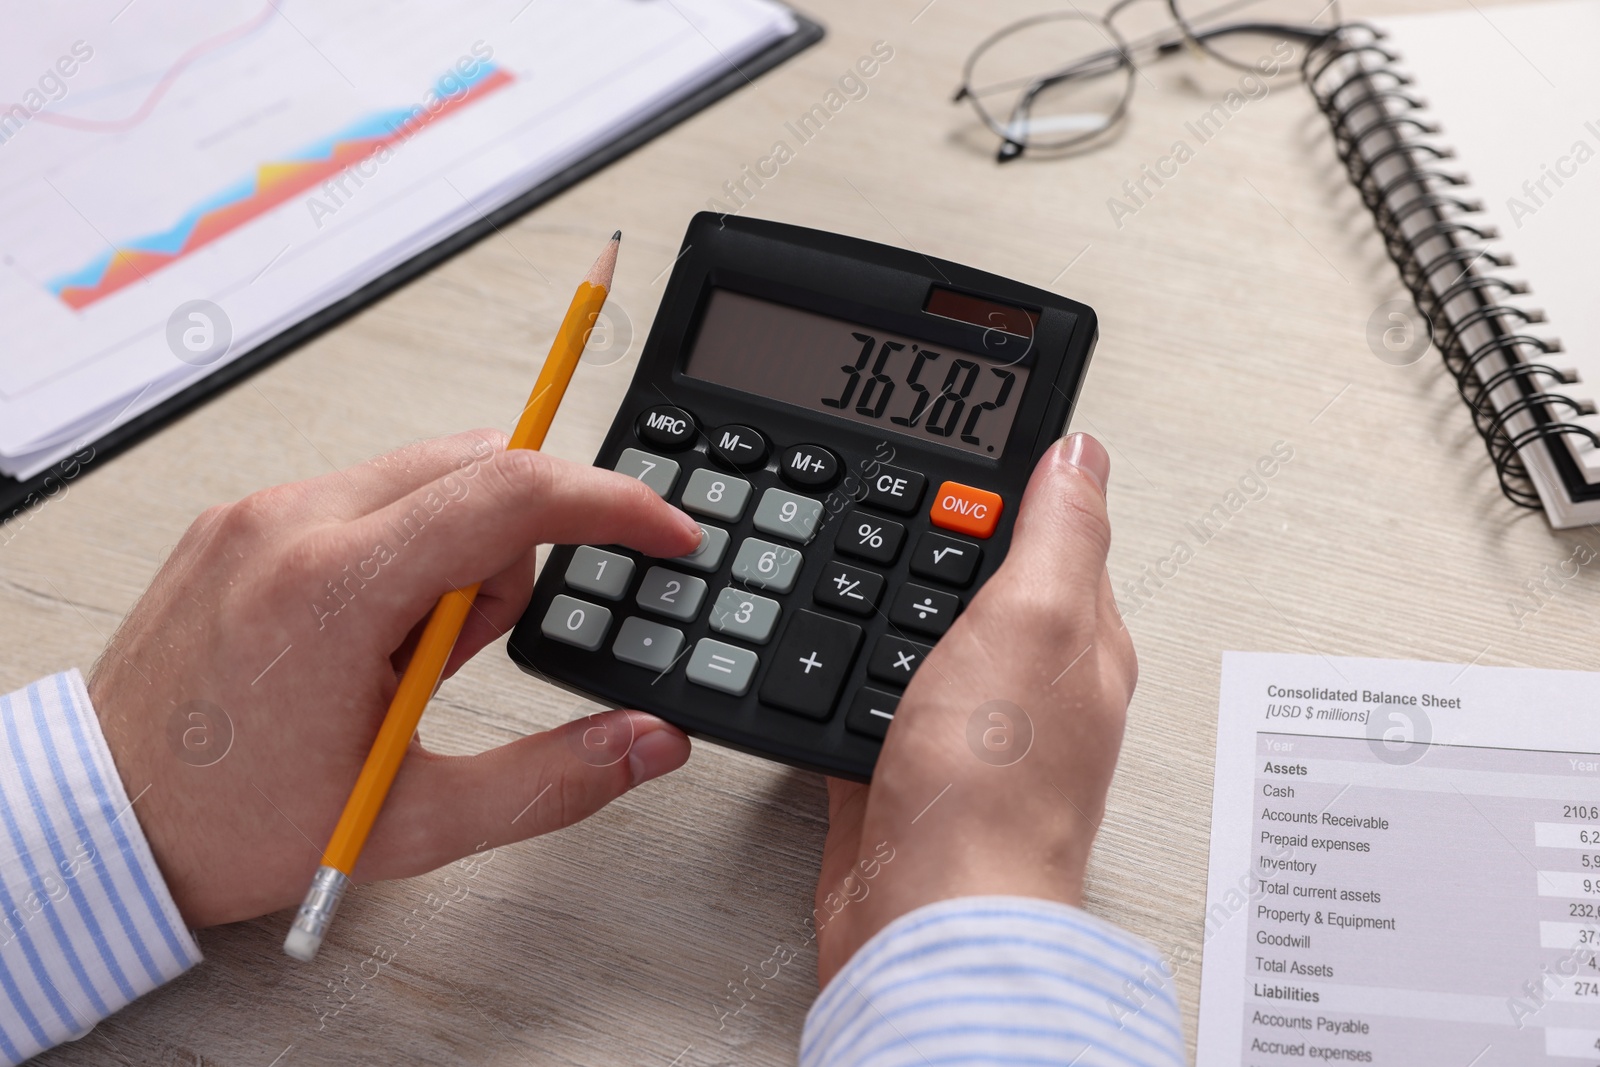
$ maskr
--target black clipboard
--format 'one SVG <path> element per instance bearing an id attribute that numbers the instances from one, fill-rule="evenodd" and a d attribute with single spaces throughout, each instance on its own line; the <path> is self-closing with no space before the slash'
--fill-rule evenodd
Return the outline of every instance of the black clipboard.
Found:
<path id="1" fill-rule="evenodd" d="M 126 423 L 83 445 L 78 453 L 23 481 L 0 475 L 0 524 L 59 495 L 71 481 L 146 438 L 181 413 L 227 390 L 279 358 L 491 234 L 551 198 L 632 151 L 821 40 L 826 32 L 821 24 L 791 9 L 797 23 L 796 31 L 750 59 L 650 116 L 583 160 L 530 189 L 325 308 L 318 311 Z"/>

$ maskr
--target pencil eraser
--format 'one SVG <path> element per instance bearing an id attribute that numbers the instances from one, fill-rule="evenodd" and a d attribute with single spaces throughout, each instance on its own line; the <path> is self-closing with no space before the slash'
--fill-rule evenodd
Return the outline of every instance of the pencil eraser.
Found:
<path id="1" fill-rule="evenodd" d="M 297 924 L 292 926 L 284 943 L 284 950 L 287 955 L 302 962 L 312 962 L 317 954 L 322 938 L 302 928 Z"/>

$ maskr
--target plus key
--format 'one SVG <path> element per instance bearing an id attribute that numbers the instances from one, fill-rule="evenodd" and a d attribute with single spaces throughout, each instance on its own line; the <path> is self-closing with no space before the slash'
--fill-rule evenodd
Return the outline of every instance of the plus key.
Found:
<path id="1" fill-rule="evenodd" d="M 792 616 L 772 658 L 772 664 L 761 684 L 759 695 L 761 703 L 813 719 L 824 720 L 831 716 L 841 687 L 853 664 L 862 636 L 861 626 L 801 609 Z"/>

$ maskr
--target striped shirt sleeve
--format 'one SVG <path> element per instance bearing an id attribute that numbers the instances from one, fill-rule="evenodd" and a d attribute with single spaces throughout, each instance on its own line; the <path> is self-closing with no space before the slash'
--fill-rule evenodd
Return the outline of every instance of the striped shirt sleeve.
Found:
<path id="1" fill-rule="evenodd" d="M 1016 897 L 972 897 L 941 901 L 904 915 L 874 936 L 829 983 L 808 1014 L 801 1045 L 800 1067 L 941 1067 L 945 1065 L 1072 1065 L 1076 1067 L 1184 1067 L 1186 1061 L 1179 1007 L 1165 962 L 1147 943 L 1078 909 L 1054 902 Z"/>
<path id="2" fill-rule="evenodd" d="M 200 962 L 201 955 L 166 887 L 125 792 L 79 672 L 73 669 L 0 697 L 0 989 L 0 1063 L 17 1064 L 58 1043 L 84 1035 L 101 1019 Z"/>

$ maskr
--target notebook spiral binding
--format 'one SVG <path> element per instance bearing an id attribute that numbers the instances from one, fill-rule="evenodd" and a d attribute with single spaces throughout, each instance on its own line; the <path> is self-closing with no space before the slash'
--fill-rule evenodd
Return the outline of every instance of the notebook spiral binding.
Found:
<path id="1" fill-rule="evenodd" d="M 1340 26 L 1306 50 L 1302 67 L 1303 78 L 1330 124 L 1336 151 L 1378 228 L 1388 254 L 1424 319 L 1484 442 L 1504 496 L 1519 506 L 1539 508 L 1540 500 L 1521 453 L 1540 442 L 1559 448 L 1561 438 L 1579 437 L 1600 448 L 1600 438 L 1585 427 L 1561 420 L 1568 414 L 1592 414 L 1589 408 L 1556 388 L 1576 380 L 1543 357 L 1562 351 L 1560 341 L 1527 334 L 1522 327 L 1544 321 L 1543 313 L 1500 302 L 1504 297 L 1528 293 L 1527 287 L 1490 272 L 1512 266 L 1511 259 L 1484 246 L 1498 234 L 1468 219 L 1483 207 L 1467 195 L 1468 178 L 1438 166 L 1454 153 L 1429 139 L 1441 131 L 1425 118 L 1426 104 L 1410 91 L 1411 80 L 1397 65 L 1402 58 L 1382 45 L 1383 32 L 1362 22 Z"/>

